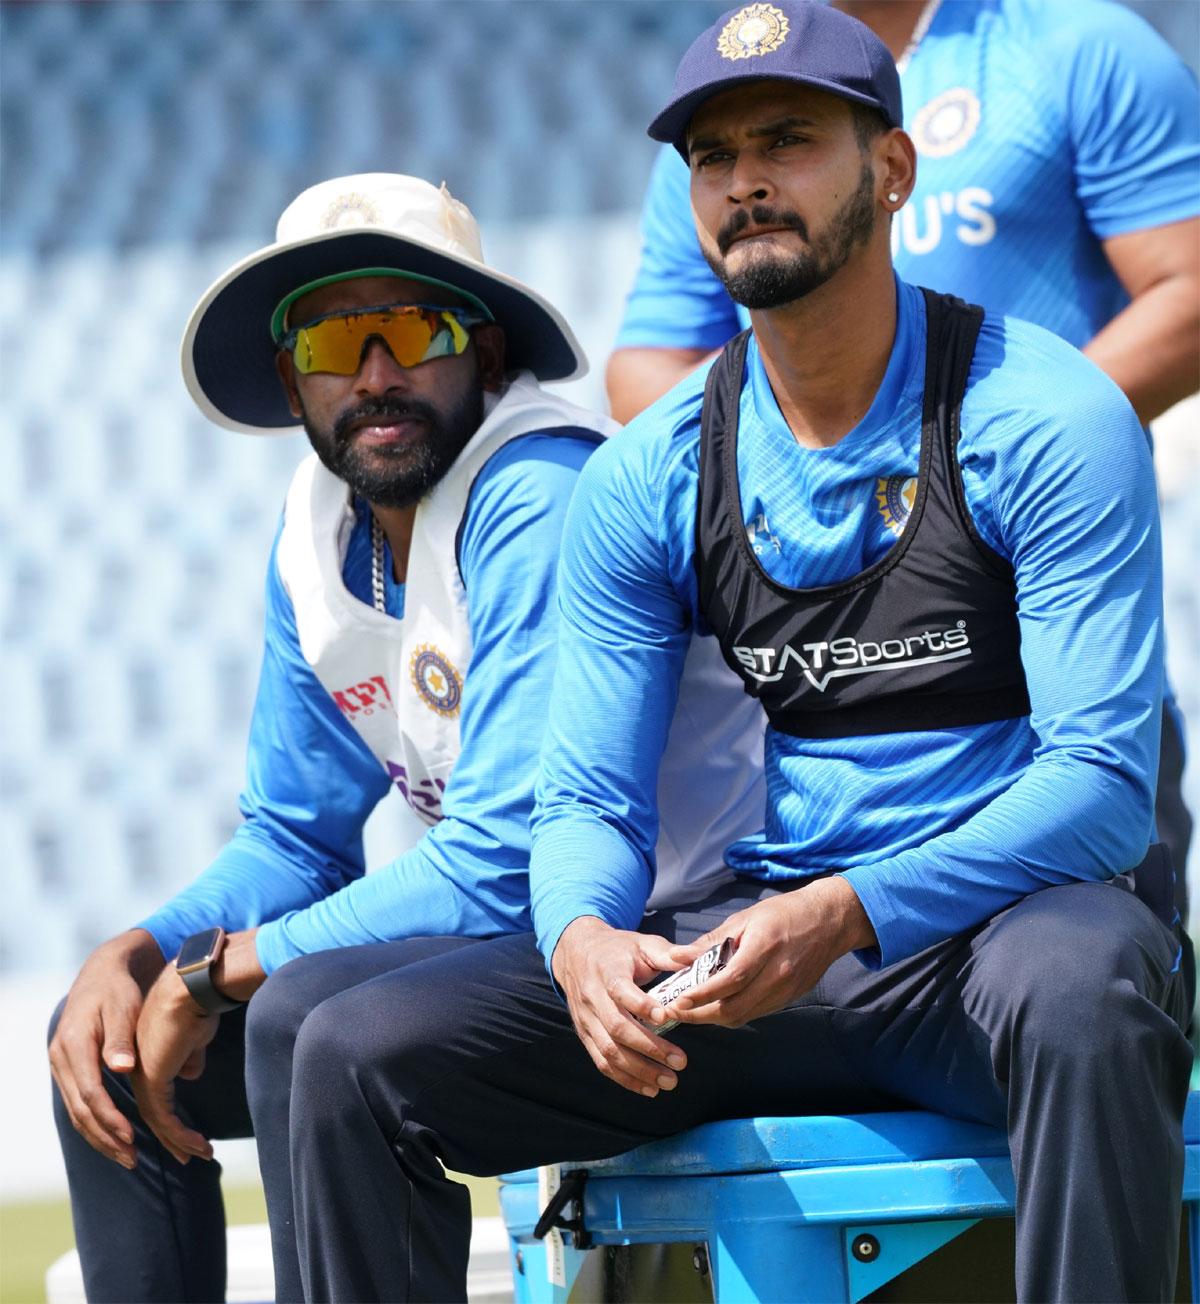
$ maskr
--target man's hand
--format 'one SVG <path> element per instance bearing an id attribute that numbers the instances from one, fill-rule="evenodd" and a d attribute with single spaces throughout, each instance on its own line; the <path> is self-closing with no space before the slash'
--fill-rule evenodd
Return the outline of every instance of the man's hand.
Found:
<path id="1" fill-rule="evenodd" d="M 690 964 L 709 947 L 729 937 L 736 941 L 736 954 L 721 972 L 665 1008 L 666 1015 L 688 1024 L 710 1023 L 733 1028 L 785 1008 L 813 987 L 834 961 L 852 950 L 876 945 L 875 933 L 856 894 L 845 880 L 835 875 L 760 902 L 727 918 L 721 926 L 688 946 L 671 948 L 670 959 L 675 968 Z"/>
<path id="2" fill-rule="evenodd" d="M 206 1048 L 217 1032 L 220 1015 L 208 1015 L 195 1003 L 174 966 L 165 967 L 148 993 L 137 1024 L 138 1066 L 131 1081 L 141 1116 L 167 1150 L 183 1165 L 193 1156 L 210 1160 L 213 1152 L 208 1139 L 183 1124 L 174 1110 L 174 1079 L 194 1080 L 203 1074 Z M 234 1000 L 247 1000 L 266 978 L 257 960 L 254 942 L 256 929 L 230 934 L 211 974 L 216 990 Z"/>
<path id="3" fill-rule="evenodd" d="M 174 1111 L 174 1081 L 177 1077 L 196 1078 L 203 1072 L 205 1049 L 217 1032 L 219 1016 L 205 1014 L 193 1000 L 174 966 L 166 967 L 147 995 L 137 1026 L 138 1068 L 132 1074 L 132 1088 L 143 1120 L 177 1161 L 185 1165 L 192 1155 L 209 1159 L 213 1151 L 207 1139 L 181 1122 Z"/>
<path id="4" fill-rule="evenodd" d="M 661 1023 L 667 1019 L 660 1006 L 637 986 L 663 971 L 680 967 L 670 961 L 671 945 L 659 937 L 614 929 L 596 917 L 586 916 L 574 920 L 560 936 L 551 961 L 554 977 L 565 994 L 576 1031 L 599 1071 L 630 1091 L 652 1097 L 677 1085 L 675 1071 L 684 1069 L 687 1058 L 679 1048 L 646 1030 L 638 1019 Z"/>
<path id="5" fill-rule="evenodd" d="M 49 1049 L 51 1069 L 73 1126 L 96 1150 L 131 1170 L 136 1165 L 132 1126 L 111 1099 L 101 1080 L 102 1065 L 115 1073 L 130 1073 L 136 1065 L 135 1030 L 146 992 L 165 963 L 152 934 L 136 928 L 104 943 L 90 955 L 72 986 Z"/>

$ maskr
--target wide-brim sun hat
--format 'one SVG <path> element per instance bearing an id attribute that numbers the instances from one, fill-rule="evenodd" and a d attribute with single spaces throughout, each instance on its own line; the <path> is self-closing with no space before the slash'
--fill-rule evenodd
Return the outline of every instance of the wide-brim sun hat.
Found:
<path id="1" fill-rule="evenodd" d="M 687 130 L 695 111 L 709 98 L 747 82 L 770 79 L 800 83 L 877 110 L 890 128 L 902 126 L 902 102 L 899 75 L 889 50 L 866 25 L 818 0 L 777 0 L 773 3 L 751 3 L 725 13 L 693 42 L 679 63 L 670 100 L 648 127 L 650 138 L 670 144 L 687 160 Z"/>
<path id="2" fill-rule="evenodd" d="M 303 191 L 279 217 L 275 242 L 238 262 L 206 291 L 189 317 L 181 347 L 182 370 L 189 393 L 209 420 L 232 430 L 258 434 L 282 433 L 297 426 L 276 371 L 277 344 L 271 325 L 283 303 L 305 287 L 361 272 L 403 275 L 445 286 L 484 306 L 506 335 L 506 366 L 512 371 L 528 369 L 541 381 L 570 381 L 587 373 L 588 361 L 560 313 L 534 290 L 485 264 L 477 223 L 467 207 L 441 188 L 415 177 L 374 172 L 329 180 Z"/>

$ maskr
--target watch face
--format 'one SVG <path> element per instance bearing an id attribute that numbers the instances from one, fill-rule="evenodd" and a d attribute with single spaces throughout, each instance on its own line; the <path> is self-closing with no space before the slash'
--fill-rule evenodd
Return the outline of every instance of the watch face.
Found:
<path id="1" fill-rule="evenodd" d="M 202 966 L 210 961 L 221 932 L 220 928 L 215 928 L 195 934 L 185 940 L 175 962 L 176 968 L 181 971 Z"/>

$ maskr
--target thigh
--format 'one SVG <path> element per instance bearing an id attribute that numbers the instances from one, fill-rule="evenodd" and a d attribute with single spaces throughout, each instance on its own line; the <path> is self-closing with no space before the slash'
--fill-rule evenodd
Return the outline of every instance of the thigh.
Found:
<path id="1" fill-rule="evenodd" d="M 431 937 L 333 948 L 295 958 L 271 974 L 249 1002 L 248 1034 L 254 1054 L 268 1044 L 281 1041 L 290 1047 L 306 1017 L 322 1002 L 346 990 L 439 954 L 454 952 L 476 944 L 475 939 L 456 937 Z"/>
<path id="2" fill-rule="evenodd" d="M 834 1040 L 866 1083 L 893 1091 L 910 1104 L 1003 1127 L 1007 1116 L 1008 1059 L 1015 1031 L 1037 1031 L 1037 1037 L 1082 1043 L 1108 1041 L 1121 1012 L 1121 993 L 1127 989 L 1164 1013 L 1164 1026 L 1183 1020 L 1183 981 L 1178 969 L 1178 940 L 1130 891 L 1111 883 L 1076 883 L 1051 887 L 1028 896 L 974 929 L 882 970 L 869 971 L 852 957 L 845 957 L 828 972 L 816 995 L 830 1009 Z"/>
<path id="3" fill-rule="evenodd" d="M 552 985 L 531 934 L 496 939 L 453 954 L 444 954 L 369 981 L 326 1001 L 305 1021 L 296 1055 L 315 1066 L 342 1063 L 372 1101 L 379 1123 L 396 1134 L 414 1126 L 436 1133 L 442 1160 L 458 1171 L 487 1174 L 549 1162 L 603 1157 L 716 1118 L 868 1106 L 871 1094 L 854 1079 L 829 1043 L 823 1012 L 815 1008 L 793 1010 L 743 1029 L 698 1028 L 678 1030 L 677 1040 L 690 1059 L 676 1090 L 648 1099 L 617 1086 L 597 1071 L 575 1034 L 566 1007 Z M 320 1079 L 312 1084 L 317 1091 L 341 1089 Z"/>

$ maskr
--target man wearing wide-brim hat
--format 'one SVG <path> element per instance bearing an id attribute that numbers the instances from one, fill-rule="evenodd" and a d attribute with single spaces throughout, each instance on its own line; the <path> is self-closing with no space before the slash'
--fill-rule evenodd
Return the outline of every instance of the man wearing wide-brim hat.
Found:
<path id="1" fill-rule="evenodd" d="M 1016 1184 L 1016 1285 L 1023 1301 L 1157 1300 L 1173 1298 L 1184 1152 L 1181 1124 L 1191 1064 L 1178 926 L 1165 890 L 1158 915 L 1132 892 L 1132 871 L 1170 868 L 1151 840 L 1162 682 L 1161 569 L 1153 467 L 1136 414 L 1111 380 L 1056 335 L 899 281 L 890 262 L 890 221 L 913 187 L 916 153 L 902 123 L 898 72 L 885 46 L 861 23 L 819 2 L 763 0 L 726 13 L 683 56 L 670 100 L 650 131 L 688 157 L 696 232 L 708 258 L 753 323 L 711 366 L 652 405 L 584 468 L 563 539 L 559 659 L 533 825 L 530 880 L 540 955 L 519 935 L 399 969 L 342 1011 L 389 1021 L 387 1059 L 356 1059 L 354 1038 L 327 1022 L 302 1038 L 293 1075 L 313 1087 L 292 1151 L 298 1233 L 313 1298 L 453 1298 L 470 1227 L 433 1160 L 479 1174 L 602 1157 L 718 1118 L 925 1108 L 1007 1129 Z M 764 828 L 726 851 L 739 880 L 653 921 L 680 968 L 729 942 L 735 952 L 721 972 L 660 1008 L 642 986 L 658 960 L 640 920 L 655 813 L 640 801 L 658 774 L 666 714 L 690 640 L 707 630 L 768 715 Z M 779 1261 L 748 1263 L 743 1240 L 712 1237 L 715 1287 L 738 1294 L 766 1280 L 772 1300 L 817 1298 L 797 1239 L 780 1235 Z M 351 1186 L 322 1162 L 355 1136 L 355 1181 L 382 1194 L 363 1218 L 344 1217 Z M 316 1089 L 332 1062 L 349 1065 L 323 1092 Z M 440 1023 L 406 1014 L 435 1002 Z M 737 1198 L 725 1186 L 697 1207 Z"/>
<path id="2" fill-rule="evenodd" d="M 189 391 L 208 418 L 231 429 L 267 435 L 303 424 L 315 451 L 296 470 L 268 570 L 265 657 L 250 737 L 243 824 L 209 869 L 163 908 L 92 954 L 58 1016 L 50 1054 L 86 1289 L 92 1299 L 221 1299 L 224 1289 L 224 1228 L 210 1138 L 256 1131 L 272 1228 L 278 1300 L 300 1299 L 289 1165 L 289 1120 L 305 1106 L 289 1070 L 300 1026 L 330 999 L 422 955 L 528 927 L 528 819 L 556 647 L 558 537 L 580 469 L 613 424 L 550 393 L 539 383 L 581 376 L 587 364 L 568 326 L 538 294 L 485 264 L 473 216 L 445 190 L 411 177 L 374 174 L 331 180 L 306 191 L 282 214 L 275 243 L 240 262 L 205 293 L 185 329 L 182 366 Z M 753 828 L 762 799 L 760 715 L 713 651 L 693 660 L 672 740 L 678 771 L 666 778 L 655 902 L 687 899 L 727 874 L 721 852 L 730 838 Z M 428 828 L 412 850 L 365 878 L 361 833 L 369 812 L 394 787 Z M 368 1054 L 379 1029 L 356 1023 Z M 723 703 L 713 718 L 686 702 Z"/>

